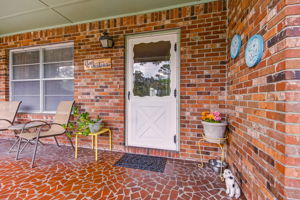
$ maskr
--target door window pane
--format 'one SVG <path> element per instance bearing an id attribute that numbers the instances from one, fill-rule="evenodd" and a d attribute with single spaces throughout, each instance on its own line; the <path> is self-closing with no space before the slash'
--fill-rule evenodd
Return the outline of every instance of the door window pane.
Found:
<path id="1" fill-rule="evenodd" d="M 139 97 L 148 96 L 169 96 L 171 92 L 170 84 L 171 78 L 170 57 L 170 53 L 171 45 L 170 41 L 161 41 L 154 43 L 143 43 L 135 45 L 133 49 L 134 56 L 133 73 L 134 79 L 134 83 L 133 92 L 134 96 L 141 96 Z"/>
<path id="2" fill-rule="evenodd" d="M 62 62 L 64 63 L 59 63 L 45 64 L 44 67 L 44 77 L 47 78 L 69 78 L 74 76 L 74 67 L 72 63 L 73 62 Z"/>
<path id="3" fill-rule="evenodd" d="M 23 66 L 14 66 L 13 69 L 13 78 L 14 80 L 27 79 L 39 79 L 40 76 L 39 71 L 39 65 L 27 65 Z"/>

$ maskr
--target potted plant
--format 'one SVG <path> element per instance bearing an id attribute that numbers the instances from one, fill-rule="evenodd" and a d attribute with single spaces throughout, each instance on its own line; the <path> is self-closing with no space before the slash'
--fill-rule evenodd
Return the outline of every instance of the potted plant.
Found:
<path id="1" fill-rule="evenodd" d="M 74 131 L 75 130 L 83 135 L 87 136 L 91 133 L 94 133 L 100 130 L 103 126 L 102 119 L 98 116 L 96 120 L 91 119 L 90 114 L 87 112 L 79 113 L 79 111 L 77 107 L 74 107 L 72 112 L 75 119 L 76 120 L 75 123 L 69 123 L 68 125 L 64 125 L 64 127 L 69 129 L 70 130 Z"/>
<path id="2" fill-rule="evenodd" d="M 207 112 L 203 112 L 202 115 L 202 124 L 204 128 L 205 139 L 209 142 L 216 143 L 223 143 L 224 141 L 227 122 L 223 121 L 222 122 L 222 118 L 220 112 L 211 112 L 213 113 Z"/>

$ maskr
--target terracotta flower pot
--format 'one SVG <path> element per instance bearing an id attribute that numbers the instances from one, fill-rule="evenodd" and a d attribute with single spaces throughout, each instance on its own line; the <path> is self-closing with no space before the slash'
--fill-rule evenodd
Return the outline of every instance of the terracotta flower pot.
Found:
<path id="1" fill-rule="evenodd" d="M 225 133 L 227 124 L 227 122 L 223 121 L 220 123 L 213 123 L 202 121 L 202 122 L 204 129 L 204 133 L 206 137 L 206 141 L 213 143 L 224 143 L 225 140 L 217 140 L 225 137 Z"/>

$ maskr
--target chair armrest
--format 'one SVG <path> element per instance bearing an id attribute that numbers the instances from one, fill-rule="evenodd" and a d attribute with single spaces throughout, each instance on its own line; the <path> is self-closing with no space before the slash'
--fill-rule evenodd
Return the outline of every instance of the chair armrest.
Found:
<path id="1" fill-rule="evenodd" d="M 49 124 L 45 121 L 39 120 L 32 120 L 34 121 L 29 121 L 25 123 L 22 129 L 22 133 L 24 130 L 25 128 L 26 130 L 26 125 L 31 124 L 29 123 L 39 122 L 44 123 L 38 126 L 34 127 L 31 128 L 35 128 L 47 125 Z"/>
<path id="2" fill-rule="evenodd" d="M 9 123 L 11 125 L 13 125 L 12 122 L 6 119 L 0 119 L 0 121 L 5 121 Z"/>
<path id="3" fill-rule="evenodd" d="M 62 127 L 63 128 L 64 128 L 62 124 L 51 122 L 46 124 L 45 124 L 41 126 L 41 129 L 46 126 L 49 126 L 50 129 L 52 125 L 57 125 Z"/>

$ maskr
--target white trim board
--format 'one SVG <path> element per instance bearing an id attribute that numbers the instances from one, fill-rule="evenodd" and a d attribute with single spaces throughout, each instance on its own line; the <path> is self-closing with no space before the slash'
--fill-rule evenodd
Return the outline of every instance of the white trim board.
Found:
<path id="1" fill-rule="evenodd" d="M 38 31 L 51 29 L 56 28 L 60 28 L 68 26 L 83 24 L 100 21 L 119 18 L 124 17 L 139 15 L 143 14 L 157 12 L 172 9 L 189 6 L 217 1 L 218 0 L 198 0 L 188 3 L 178 4 L 176 5 L 159 8 L 146 10 L 138 12 L 134 12 L 125 14 L 118 15 L 106 17 L 97 18 L 95 19 L 87 20 L 71 23 L 66 23 L 58 25 L 43 27 L 36 28 L 32 29 L 19 31 L 5 34 L 0 34 L 0 38 L 14 35 L 32 32 Z"/>

